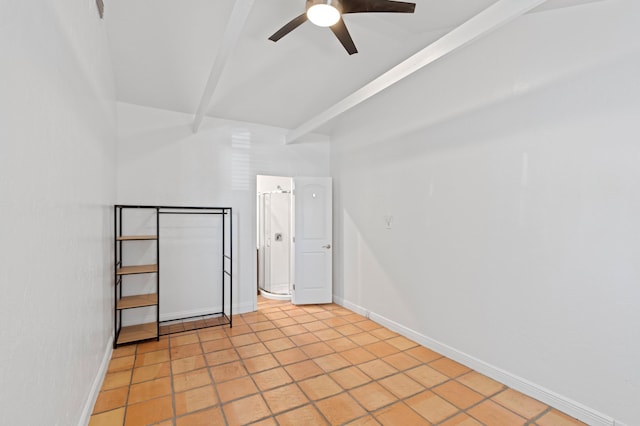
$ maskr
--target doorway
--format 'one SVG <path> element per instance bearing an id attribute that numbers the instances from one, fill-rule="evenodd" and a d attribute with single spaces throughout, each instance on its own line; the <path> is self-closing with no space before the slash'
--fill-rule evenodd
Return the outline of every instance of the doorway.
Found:
<path id="1" fill-rule="evenodd" d="M 257 241 L 258 289 L 260 294 L 268 299 L 287 300 L 291 299 L 293 277 L 293 250 L 294 208 L 292 191 L 293 187 L 292 177 L 270 176 L 257 175 Z"/>
<path id="2" fill-rule="evenodd" d="M 332 179 L 328 177 L 290 177 L 257 175 L 256 205 L 257 235 L 256 241 L 258 293 L 266 298 L 290 301 L 295 304 L 319 304 L 332 302 Z"/>

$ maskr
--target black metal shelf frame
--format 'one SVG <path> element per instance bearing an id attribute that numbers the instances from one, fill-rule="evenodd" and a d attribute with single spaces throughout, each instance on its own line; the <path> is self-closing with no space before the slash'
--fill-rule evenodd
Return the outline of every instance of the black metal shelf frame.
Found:
<path id="1" fill-rule="evenodd" d="M 215 316 L 223 319 L 216 324 L 201 323 L 189 329 L 228 325 L 232 328 L 233 294 L 233 264 L 232 260 L 233 246 L 232 232 L 233 226 L 232 207 L 175 206 L 129 205 L 115 204 L 114 209 L 114 340 L 114 348 L 125 344 L 134 343 L 145 340 L 159 340 L 161 335 L 171 334 L 171 332 L 161 333 L 160 324 L 201 317 Z M 222 233 L 221 237 L 222 253 L 221 290 L 222 294 L 221 311 L 208 313 L 196 316 L 180 318 L 164 321 L 160 321 L 160 227 L 160 216 L 166 214 L 189 215 L 217 215 L 222 217 Z M 128 209 L 148 209 L 155 210 L 156 222 L 156 262 L 157 266 L 156 279 L 156 293 L 158 297 L 156 308 L 156 336 L 149 339 L 144 339 L 118 344 L 118 338 L 122 329 L 122 309 L 118 309 L 118 302 L 122 297 L 123 275 L 118 274 L 118 268 L 122 268 L 123 241 L 118 237 L 122 237 L 123 211 Z M 227 293 L 225 289 L 228 284 L 228 313 L 226 308 L 225 297 Z"/>

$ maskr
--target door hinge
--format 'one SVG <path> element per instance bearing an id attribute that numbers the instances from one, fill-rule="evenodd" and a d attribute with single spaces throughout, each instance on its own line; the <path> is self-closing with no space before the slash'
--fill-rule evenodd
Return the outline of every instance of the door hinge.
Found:
<path id="1" fill-rule="evenodd" d="M 295 282 L 292 286 L 292 287 L 295 292 Z"/>

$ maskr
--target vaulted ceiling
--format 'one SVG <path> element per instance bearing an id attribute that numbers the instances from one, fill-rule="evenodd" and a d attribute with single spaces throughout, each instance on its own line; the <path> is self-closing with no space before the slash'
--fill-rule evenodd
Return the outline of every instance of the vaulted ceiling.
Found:
<path id="1" fill-rule="evenodd" d="M 237 0 L 252 5 L 245 23 L 234 29 L 240 36 L 223 62 L 223 69 L 205 113 L 211 116 L 293 129 L 340 101 L 372 80 L 492 5 L 497 0 L 416 0 L 416 14 L 346 14 L 344 18 L 359 51 L 357 55 L 349 56 L 328 28 L 315 27 L 309 21 L 276 43 L 268 40 L 269 36 L 291 19 L 304 11 L 306 0 Z M 108 28 L 115 71 L 118 101 L 195 114 L 216 58 L 224 49 L 223 38 L 234 9 L 235 0 L 107 0 L 105 15 Z M 549 0 L 534 11 L 577 5 L 597 0 Z"/>

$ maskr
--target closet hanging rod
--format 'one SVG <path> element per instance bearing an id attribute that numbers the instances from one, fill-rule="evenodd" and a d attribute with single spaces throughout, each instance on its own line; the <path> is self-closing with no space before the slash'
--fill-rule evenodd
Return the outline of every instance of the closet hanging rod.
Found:
<path id="1" fill-rule="evenodd" d="M 187 214 L 196 215 L 225 215 L 228 213 L 226 212 L 167 212 L 159 211 L 158 214 L 170 214 L 189 215 Z"/>
<path id="2" fill-rule="evenodd" d="M 214 207 L 192 206 L 166 206 L 144 205 L 115 205 L 116 208 L 130 208 L 153 209 L 172 209 L 176 210 L 180 209 L 191 210 L 228 210 L 232 207 Z"/>

